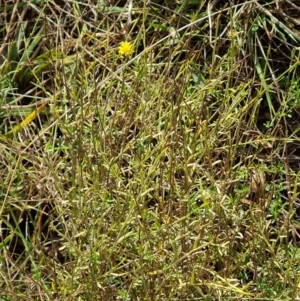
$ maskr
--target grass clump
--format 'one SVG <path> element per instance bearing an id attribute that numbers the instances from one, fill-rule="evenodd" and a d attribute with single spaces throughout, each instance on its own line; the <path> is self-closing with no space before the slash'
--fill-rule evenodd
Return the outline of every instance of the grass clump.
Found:
<path id="1" fill-rule="evenodd" d="M 0 292 L 2 300 L 289 300 L 298 298 L 299 268 L 298 184 L 299 168 L 298 40 L 296 15 L 300 12 L 294 3 L 255 1 L 226 3 L 188 0 L 171 3 L 167 1 L 96 1 L 81 2 L 39 1 L 8 3 L 0 10 L 1 68 L 0 152 L 1 160 L 1 244 Z"/>

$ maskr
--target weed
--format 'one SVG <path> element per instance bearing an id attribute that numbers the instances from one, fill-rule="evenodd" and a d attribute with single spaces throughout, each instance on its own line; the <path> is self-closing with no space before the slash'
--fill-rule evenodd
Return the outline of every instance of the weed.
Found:
<path id="1" fill-rule="evenodd" d="M 1 156 L 0 251 L 0 300 L 9 300 L 294 300 L 298 299 L 299 273 L 299 210 L 298 191 L 300 154 L 298 89 L 299 67 L 297 6 L 288 0 L 284 3 L 256 1 L 230 3 L 186 0 L 182 1 L 100 1 L 72 2 L 36 1 L 5 4 L 0 10 L 0 88 Z"/>

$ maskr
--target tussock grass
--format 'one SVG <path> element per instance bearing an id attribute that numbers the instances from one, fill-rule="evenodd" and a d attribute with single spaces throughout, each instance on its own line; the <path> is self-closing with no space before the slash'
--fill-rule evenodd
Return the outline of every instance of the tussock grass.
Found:
<path id="1" fill-rule="evenodd" d="M 298 185 L 299 171 L 299 110 L 298 95 L 299 59 L 298 7 L 295 3 L 255 1 L 226 3 L 187 0 L 174 2 L 98 1 L 79 2 L 39 1 L 7 3 L 0 9 L 1 67 L 1 133 L 0 137 L 1 159 L 1 255 L 0 284 L 1 300 L 285 300 L 298 299 L 299 219 Z M 135 52 L 130 56 L 120 55 L 118 49 L 122 41 L 131 42 Z"/>

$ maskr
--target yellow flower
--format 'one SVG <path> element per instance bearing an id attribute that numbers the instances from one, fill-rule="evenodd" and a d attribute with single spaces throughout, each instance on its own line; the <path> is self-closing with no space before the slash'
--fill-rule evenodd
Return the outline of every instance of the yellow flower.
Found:
<path id="1" fill-rule="evenodd" d="M 124 41 L 125 42 L 121 42 L 120 47 L 119 45 L 118 51 L 120 55 L 129 56 L 134 52 L 134 50 L 133 46 L 130 42 Z"/>

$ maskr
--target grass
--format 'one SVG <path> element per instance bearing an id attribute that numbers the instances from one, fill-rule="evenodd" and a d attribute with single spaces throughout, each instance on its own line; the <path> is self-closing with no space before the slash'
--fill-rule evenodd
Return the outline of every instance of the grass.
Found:
<path id="1" fill-rule="evenodd" d="M 299 270 L 299 135 L 299 32 L 296 17 L 299 12 L 297 2 L 235 1 L 231 4 L 216 0 L 207 6 L 207 1 L 86 1 L 25 1 L 8 1 L 0 11 L 0 86 L 1 156 L 0 189 L 1 200 L 0 207 L 0 300 L 298 300 Z M 128 56 L 118 48 L 124 40 L 132 44 L 134 52 Z"/>

